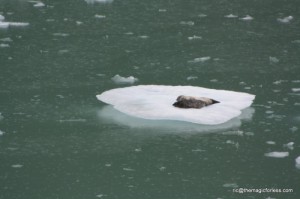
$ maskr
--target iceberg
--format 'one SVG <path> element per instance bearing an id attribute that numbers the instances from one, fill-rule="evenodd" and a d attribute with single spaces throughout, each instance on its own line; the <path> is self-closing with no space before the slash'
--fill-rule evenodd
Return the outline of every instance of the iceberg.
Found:
<path id="1" fill-rule="evenodd" d="M 118 75 L 116 75 L 110 79 L 117 84 L 132 84 L 136 82 L 137 80 L 138 82 L 138 79 L 132 76 L 127 77 L 123 77 L 117 74 Z"/>
<path id="2" fill-rule="evenodd" d="M 188 122 L 207 125 L 217 125 L 225 123 L 234 118 L 240 116 L 243 110 L 251 105 L 255 97 L 255 95 L 239 92 L 202 88 L 204 87 L 186 86 L 176 86 L 154 85 L 141 85 L 135 86 L 114 89 L 106 91 L 101 94 L 96 96 L 99 101 L 112 105 L 114 109 L 131 116 L 151 120 L 168 120 Z M 212 105 L 199 109 L 184 109 L 175 107 L 172 105 L 180 95 L 183 95 L 199 97 L 207 97 L 221 102 L 220 103 Z"/>

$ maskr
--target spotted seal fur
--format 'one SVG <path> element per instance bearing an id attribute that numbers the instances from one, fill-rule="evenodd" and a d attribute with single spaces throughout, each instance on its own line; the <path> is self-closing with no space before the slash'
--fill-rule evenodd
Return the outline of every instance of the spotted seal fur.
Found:
<path id="1" fill-rule="evenodd" d="M 197 97 L 181 95 L 177 97 L 176 102 L 172 105 L 179 108 L 194 108 L 199 109 L 216 103 L 220 103 L 220 102 L 213 99 L 208 98 L 204 97 Z"/>

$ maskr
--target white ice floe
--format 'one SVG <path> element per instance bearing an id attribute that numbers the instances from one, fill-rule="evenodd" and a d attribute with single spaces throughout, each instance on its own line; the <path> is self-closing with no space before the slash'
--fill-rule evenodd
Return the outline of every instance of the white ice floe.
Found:
<path id="1" fill-rule="evenodd" d="M 187 79 L 188 81 L 198 79 L 198 77 L 196 76 L 188 76 Z"/>
<path id="2" fill-rule="evenodd" d="M 278 63 L 279 61 L 279 59 L 275 57 L 270 56 L 269 59 L 270 63 Z"/>
<path id="3" fill-rule="evenodd" d="M 180 24 L 183 25 L 193 26 L 195 23 L 192 21 L 181 21 Z"/>
<path id="4" fill-rule="evenodd" d="M 289 142 L 289 143 L 282 145 L 285 147 L 291 150 L 295 149 L 294 148 L 294 142 Z"/>
<path id="5" fill-rule="evenodd" d="M 85 0 L 88 4 L 101 3 L 111 3 L 114 1 L 112 0 Z"/>
<path id="6" fill-rule="evenodd" d="M 295 92 L 300 92 L 300 88 L 292 88 L 292 91 Z"/>
<path id="7" fill-rule="evenodd" d="M 11 165 L 12 168 L 22 168 L 24 166 L 20 164 L 14 164 L 16 165 Z"/>
<path id="8" fill-rule="evenodd" d="M 4 38 L 0 39 L 0 41 L 5 42 L 13 42 L 13 40 L 9 37 Z"/>
<path id="9" fill-rule="evenodd" d="M 0 130 L 0 136 L 4 135 L 6 133 Z"/>
<path id="10" fill-rule="evenodd" d="M 271 145 L 275 145 L 277 143 L 274 141 L 266 141 L 267 144 Z"/>
<path id="11" fill-rule="evenodd" d="M 300 156 L 298 156 L 295 160 L 295 164 L 296 168 L 300 169 Z"/>
<path id="12" fill-rule="evenodd" d="M 265 153 L 264 155 L 267 157 L 279 158 L 283 158 L 289 156 L 289 152 L 279 152 L 275 151 L 273 152 Z"/>
<path id="13" fill-rule="evenodd" d="M 252 16 L 248 15 L 247 15 L 244 17 L 239 19 L 245 21 L 250 21 L 254 19 Z"/>
<path id="14" fill-rule="evenodd" d="M 206 133 L 222 131 L 222 132 L 227 129 L 238 128 L 242 124 L 241 121 L 242 120 L 246 121 L 251 119 L 254 113 L 254 109 L 250 107 L 243 110 L 241 115 L 225 123 L 217 125 L 203 125 L 195 124 L 187 122 L 180 121 L 164 120 L 152 120 L 144 119 L 133 116 L 120 112 L 111 106 L 105 106 L 98 111 L 98 116 L 101 122 L 118 124 L 120 125 L 127 126 L 131 128 L 142 129 L 147 129 L 147 132 L 156 134 L 157 132 L 170 134 L 168 133 L 177 134 L 186 133 L 190 134 L 199 133 Z"/>
<path id="15" fill-rule="evenodd" d="M 192 63 L 205 62 L 211 59 L 211 57 L 207 56 L 205 57 L 194 58 L 194 59 L 187 62 Z"/>
<path id="16" fill-rule="evenodd" d="M 104 15 L 100 15 L 96 14 L 94 17 L 99 19 L 103 19 L 107 17 Z"/>
<path id="17" fill-rule="evenodd" d="M 145 119 L 156 120 L 170 120 L 191 122 L 193 123 L 211 125 L 215 125 L 224 123 L 238 116 L 243 112 L 241 110 L 250 106 L 256 96 L 246 93 L 222 90 L 210 89 L 200 87 L 186 86 L 176 86 L 154 85 L 140 85 L 136 86 L 113 89 L 96 96 L 99 100 L 111 105 L 119 111 L 131 116 Z M 199 97 L 206 97 L 214 99 L 221 102 L 216 104 L 199 109 L 183 109 L 174 107 L 173 104 L 179 95 L 183 95 Z"/>
<path id="18" fill-rule="evenodd" d="M 194 36 L 188 37 L 188 40 L 199 40 L 203 38 L 200 36 L 192 35 Z"/>
<path id="19" fill-rule="evenodd" d="M 37 8 L 44 7 L 46 5 L 42 2 L 36 2 L 33 6 Z"/>
<path id="20" fill-rule="evenodd" d="M 7 48 L 11 46 L 9 44 L 5 44 L 1 43 L 0 46 L 0 48 Z"/>
<path id="21" fill-rule="evenodd" d="M 228 18 L 237 18 L 239 16 L 232 14 L 228 14 L 230 15 L 226 15 L 223 17 Z"/>
<path id="22" fill-rule="evenodd" d="M 277 20 L 282 23 L 289 23 L 292 19 L 293 21 L 293 16 L 289 16 L 282 18 L 278 18 Z"/>
<path id="23" fill-rule="evenodd" d="M 0 14 L 0 21 L 4 21 L 5 19 L 5 17 L 4 16 Z"/>
<path id="24" fill-rule="evenodd" d="M 29 25 L 29 23 L 25 22 L 4 22 L 0 21 L 0 28 L 16 27 L 24 27 Z"/>
<path id="25" fill-rule="evenodd" d="M 118 74 L 116 75 L 115 76 L 111 78 L 111 80 L 118 84 L 132 84 L 136 82 L 137 80 L 138 82 L 138 79 L 132 76 L 127 77 L 123 77 Z"/>

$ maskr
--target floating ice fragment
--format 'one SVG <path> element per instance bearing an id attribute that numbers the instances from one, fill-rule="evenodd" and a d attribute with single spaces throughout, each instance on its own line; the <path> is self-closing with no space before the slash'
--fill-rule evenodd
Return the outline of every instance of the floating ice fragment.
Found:
<path id="1" fill-rule="evenodd" d="M 130 168 L 123 168 L 124 171 L 136 171 L 134 169 Z"/>
<path id="2" fill-rule="evenodd" d="M 0 130 L 0 136 L 2 136 L 6 133 Z"/>
<path id="3" fill-rule="evenodd" d="M 63 119 L 58 121 L 62 123 L 63 122 L 85 122 L 88 120 L 84 119 Z"/>
<path id="4" fill-rule="evenodd" d="M 275 145 L 277 143 L 274 141 L 266 141 L 267 144 L 271 145 Z"/>
<path id="5" fill-rule="evenodd" d="M 102 19 L 107 17 L 104 15 L 100 15 L 96 14 L 95 17 L 95 18 Z"/>
<path id="6" fill-rule="evenodd" d="M 188 76 L 187 79 L 188 81 L 198 79 L 198 77 L 196 76 Z"/>
<path id="7" fill-rule="evenodd" d="M 11 46 L 8 44 L 2 44 L 4 43 L 0 44 L 0 48 L 7 48 Z"/>
<path id="8" fill-rule="evenodd" d="M 138 38 L 144 39 L 148 39 L 150 37 L 146 35 L 141 35 L 137 37 L 140 37 Z"/>
<path id="9" fill-rule="evenodd" d="M 13 42 L 13 40 L 9 37 L 5 38 L 0 39 L 0 41 L 5 42 Z"/>
<path id="10" fill-rule="evenodd" d="M 11 166 L 13 168 L 22 168 L 24 166 L 20 164 L 16 164 Z"/>
<path id="11" fill-rule="evenodd" d="M 202 13 L 203 14 L 199 14 L 198 17 L 202 18 L 207 17 L 207 15 Z"/>
<path id="12" fill-rule="evenodd" d="M 297 169 L 300 169 L 300 156 L 298 156 L 295 160 L 295 165 Z"/>
<path id="13" fill-rule="evenodd" d="M 279 59 L 275 57 L 271 57 L 270 55 L 269 60 L 271 63 L 278 63 L 279 61 Z"/>
<path id="14" fill-rule="evenodd" d="M 275 151 L 273 152 L 265 153 L 264 155 L 267 157 L 282 158 L 289 156 L 289 152 L 279 152 Z"/>
<path id="15" fill-rule="evenodd" d="M 292 91 L 295 92 L 300 92 L 300 88 L 292 88 Z"/>
<path id="16" fill-rule="evenodd" d="M 79 25 L 83 24 L 84 23 L 80 21 L 76 21 L 76 24 Z"/>
<path id="17" fill-rule="evenodd" d="M 129 115 L 136 117 L 153 120 L 170 120 L 183 121 L 201 124 L 214 125 L 224 123 L 240 115 L 242 110 L 250 106 L 256 96 L 246 93 L 222 90 L 210 89 L 200 87 L 186 86 L 175 86 L 153 85 L 140 85 L 138 86 L 134 86 L 109 90 L 97 96 L 100 101 L 113 105 L 115 109 Z M 177 108 L 172 105 L 176 100 L 179 95 L 183 95 L 199 97 L 206 97 L 214 99 L 221 102 L 221 103 L 216 104 L 199 109 L 185 109 Z"/>
<path id="18" fill-rule="evenodd" d="M 223 17 L 227 18 L 237 18 L 239 16 L 236 15 L 230 14 Z"/>
<path id="19" fill-rule="evenodd" d="M 181 21 L 180 24 L 182 25 L 186 25 L 193 26 L 194 24 L 194 22 L 192 21 Z"/>
<path id="20" fill-rule="evenodd" d="M 18 27 L 22 27 L 27 26 L 30 24 L 26 22 L 8 22 L 9 24 L 9 26 Z"/>
<path id="21" fill-rule="evenodd" d="M 101 3 L 110 3 L 114 1 L 112 0 L 85 0 L 88 4 Z"/>
<path id="22" fill-rule="evenodd" d="M 160 9 L 157 11 L 162 12 L 166 12 L 168 10 L 164 9 Z"/>
<path id="23" fill-rule="evenodd" d="M 254 19 L 252 16 L 248 15 L 244 16 L 246 17 L 240 18 L 240 19 L 244 21 L 250 21 Z"/>
<path id="24" fill-rule="evenodd" d="M 200 36 L 192 35 L 194 36 L 188 37 L 188 40 L 199 40 L 203 38 Z"/>
<path id="25" fill-rule="evenodd" d="M 187 62 L 194 63 L 203 62 L 207 61 L 211 59 L 212 58 L 208 56 L 207 57 L 193 58 L 195 59 Z"/>
<path id="26" fill-rule="evenodd" d="M 37 8 L 44 7 L 46 5 L 42 2 L 38 2 L 33 5 L 33 6 Z"/>
<path id="27" fill-rule="evenodd" d="M 235 183 L 226 183 L 222 185 L 224 186 L 222 187 L 229 188 L 238 188 L 238 185 Z"/>
<path id="28" fill-rule="evenodd" d="M 289 16 L 282 18 L 278 18 L 277 20 L 282 23 L 289 23 L 293 18 L 293 16 Z"/>
<path id="29" fill-rule="evenodd" d="M 0 111 L 0 122 L 3 118 L 4 120 L 4 117 Z"/>
<path id="30" fill-rule="evenodd" d="M 282 145 L 285 147 L 291 150 L 295 149 L 294 148 L 294 142 L 289 142 L 289 143 Z"/>
<path id="31" fill-rule="evenodd" d="M 137 80 L 138 82 L 138 79 L 132 76 L 127 77 L 123 77 L 118 74 L 116 75 L 110 79 L 113 79 L 111 80 L 118 84 L 132 84 L 136 82 Z"/>
<path id="32" fill-rule="evenodd" d="M 0 14 L 0 21 L 6 20 L 5 19 L 5 17 L 4 16 Z"/>
<path id="33" fill-rule="evenodd" d="M 53 33 L 53 36 L 66 37 L 70 35 L 67 33 Z"/>
<path id="34" fill-rule="evenodd" d="M 9 22 L 1 22 L 0 20 L 0 28 L 5 29 L 9 27 Z"/>

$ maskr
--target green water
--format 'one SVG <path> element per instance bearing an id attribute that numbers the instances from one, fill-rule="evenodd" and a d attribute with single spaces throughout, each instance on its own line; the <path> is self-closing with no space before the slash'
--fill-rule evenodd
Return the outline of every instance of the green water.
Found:
<path id="1" fill-rule="evenodd" d="M 11 42 L 0 40 L 0 59 L 0 131 L 0 199 L 75 199 L 90 198 L 121 199 L 204 199 L 263 198 L 291 198 L 296 199 L 300 197 L 300 170 L 295 167 L 295 160 L 300 154 L 300 108 L 299 104 L 300 72 L 300 2 L 295 0 L 223 0 L 219 1 L 199 0 L 186 1 L 182 0 L 118 0 L 108 3 L 88 3 L 83 0 L 47 0 L 44 7 L 33 7 L 34 3 L 24 0 L 0 0 L 0 12 L 8 22 L 29 22 L 30 26 L 0 28 L 0 39 L 11 38 Z M 167 85 L 189 85 L 245 92 L 257 95 L 252 107 L 255 111 L 252 118 L 230 128 L 199 132 L 194 125 L 192 129 L 185 122 L 182 128 L 165 128 L 158 125 L 134 126 L 101 116 L 101 112 L 106 105 L 96 100 L 95 95 L 109 89 L 127 86 L 114 83 L 111 79 L 116 74 L 127 77 L 131 75 L 139 79 L 134 85 L 150 84 Z M 293 189 L 293 193 L 233 193 L 233 187 L 252 189 L 266 188 Z M 265 157 L 265 153 L 273 151 L 289 152 L 289 156 L 284 158 Z M 292 15 L 293 19 L 288 23 L 281 23 L 277 19 Z M 207 61 L 193 63 L 194 58 L 211 57 Z M 251 21 L 240 20 L 247 15 L 254 17 Z M 284 147 L 288 142 L 294 142 L 294 148 Z M 239 18 L 225 18 L 229 14 L 236 14 Z M 196 35 L 195 39 L 187 39 Z"/>

